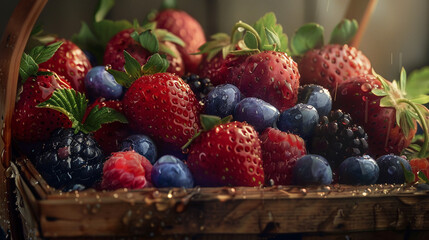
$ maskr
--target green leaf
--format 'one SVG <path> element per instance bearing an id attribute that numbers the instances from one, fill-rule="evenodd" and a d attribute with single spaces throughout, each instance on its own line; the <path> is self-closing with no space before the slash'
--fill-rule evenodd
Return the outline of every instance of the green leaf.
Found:
<path id="1" fill-rule="evenodd" d="M 302 55 L 309 50 L 322 47 L 324 43 L 323 35 L 324 29 L 323 27 L 315 23 L 310 23 L 304 25 L 297 30 L 292 38 L 291 43 L 291 48 L 294 55 Z"/>
<path id="2" fill-rule="evenodd" d="M 38 24 L 34 26 L 31 33 L 30 32 L 30 36 L 35 36 L 41 34 L 43 31 L 43 26 L 40 24 Z"/>
<path id="3" fill-rule="evenodd" d="M 64 43 L 60 41 L 58 41 L 46 46 L 38 46 L 30 50 L 29 54 L 34 60 L 37 64 L 39 64 L 45 62 L 51 58 L 62 44 Z"/>
<path id="4" fill-rule="evenodd" d="M 255 54 L 261 52 L 257 49 L 243 49 L 245 50 L 240 50 L 230 51 L 230 54 L 239 55 L 250 55 Z"/>
<path id="5" fill-rule="evenodd" d="M 381 89 L 373 89 L 372 92 L 374 95 L 379 96 L 386 96 L 388 95 L 385 90 Z"/>
<path id="6" fill-rule="evenodd" d="M 108 69 L 107 71 L 112 75 L 119 84 L 127 88 L 129 88 L 134 81 L 134 79 L 130 78 L 130 76 L 126 73 L 122 71 L 118 71 L 113 69 Z"/>
<path id="7" fill-rule="evenodd" d="M 270 45 L 274 45 L 275 49 L 277 48 L 281 48 L 281 44 L 280 40 L 278 36 L 275 32 L 270 30 L 271 29 L 265 28 L 265 32 L 268 40 L 268 42 Z"/>
<path id="8" fill-rule="evenodd" d="M 180 46 L 184 47 L 185 45 L 184 41 L 180 38 L 172 33 L 164 29 L 156 29 L 154 32 L 156 36 L 157 36 L 159 41 L 167 41 L 178 44 Z"/>
<path id="9" fill-rule="evenodd" d="M 380 107 L 393 107 L 393 104 L 390 98 L 391 97 L 385 96 L 387 97 L 383 97 L 380 101 Z"/>
<path id="10" fill-rule="evenodd" d="M 217 125 L 219 125 L 221 121 L 221 118 L 217 116 L 212 115 L 200 114 L 200 119 L 201 125 L 204 131 L 208 131 L 213 128 Z"/>
<path id="11" fill-rule="evenodd" d="M 37 105 L 37 107 L 44 108 L 48 108 L 56 110 L 64 114 L 69 117 L 69 118 L 72 123 L 72 127 L 78 130 L 82 130 L 82 120 L 84 116 L 87 106 L 88 101 L 85 97 L 85 95 L 72 89 L 58 89 L 53 92 L 51 97 L 47 100 Z"/>
<path id="12" fill-rule="evenodd" d="M 418 104 L 424 104 L 429 103 L 429 96 L 427 95 L 422 95 L 418 96 L 412 99 L 409 100 L 412 102 Z"/>
<path id="13" fill-rule="evenodd" d="M 414 183 L 415 181 L 415 177 L 414 173 L 406 169 L 402 162 L 400 162 L 402 169 L 403 170 L 406 183 Z"/>
<path id="14" fill-rule="evenodd" d="M 138 79 L 142 75 L 141 72 L 141 66 L 139 62 L 134 58 L 125 50 L 124 51 L 124 57 L 125 61 L 124 68 L 127 74 L 134 80 Z"/>
<path id="15" fill-rule="evenodd" d="M 164 43 L 160 42 L 159 45 L 159 51 L 160 53 L 164 53 L 172 56 L 173 57 L 177 57 L 176 51 L 175 53 L 169 46 L 168 46 Z"/>
<path id="16" fill-rule="evenodd" d="M 261 41 L 262 46 L 260 46 L 261 48 L 266 45 L 271 45 L 266 35 L 266 31 L 265 30 L 266 28 L 273 32 L 277 35 L 279 39 L 279 43 L 276 50 L 281 52 L 285 52 L 289 54 L 288 43 L 288 39 L 287 35 L 283 32 L 283 28 L 281 24 L 277 24 L 277 20 L 275 15 L 273 12 L 269 12 L 259 19 L 257 21 L 253 26 L 253 27 L 258 33 L 260 35 Z"/>
<path id="17" fill-rule="evenodd" d="M 177 1 L 175 0 L 163 0 L 161 6 L 162 11 L 164 9 L 173 9 L 177 8 Z"/>
<path id="18" fill-rule="evenodd" d="M 38 70 L 38 65 L 31 56 L 30 56 L 24 52 L 21 58 L 19 72 L 22 82 L 24 82 L 31 76 L 35 76 Z"/>
<path id="19" fill-rule="evenodd" d="M 92 109 L 85 121 L 83 125 L 83 132 L 93 132 L 101 128 L 101 125 L 113 122 L 118 121 L 122 123 L 128 123 L 128 122 L 125 116 L 121 113 L 112 108 L 106 107 L 98 108 L 97 106 L 93 108 Z"/>
<path id="20" fill-rule="evenodd" d="M 252 49 L 258 49 L 258 44 L 256 36 L 252 33 L 248 31 L 247 31 L 244 36 L 244 42 L 247 47 L 247 48 Z"/>
<path id="21" fill-rule="evenodd" d="M 161 57 L 162 56 L 157 53 L 153 55 L 152 55 L 147 62 L 143 67 L 143 69 L 142 69 L 144 74 L 152 74 L 165 72 L 168 68 L 169 66 L 169 62 L 165 59 Z"/>
<path id="22" fill-rule="evenodd" d="M 159 51 L 159 44 L 158 40 L 151 30 L 146 30 L 146 31 L 140 34 L 139 37 L 139 41 L 142 46 L 151 53 L 151 54 L 156 53 Z"/>
<path id="23" fill-rule="evenodd" d="M 115 1 L 113 0 L 99 0 L 98 4 L 94 17 L 95 22 L 98 22 L 104 19 L 107 14 L 113 7 L 115 3 Z"/>
<path id="24" fill-rule="evenodd" d="M 425 95 L 429 94 L 429 66 L 422 68 L 411 72 L 407 79 L 406 91 L 408 96 L 412 98 L 421 95 Z"/>
<path id="25" fill-rule="evenodd" d="M 148 22 L 144 24 L 141 28 L 144 30 L 150 30 L 154 31 L 156 28 L 157 23 L 155 22 Z"/>
<path id="26" fill-rule="evenodd" d="M 98 39 L 95 35 L 91 30 L 89 26 L 84 22 L 83 21 L 79 32 L 79 33 L 72 36 L 72 41 L 76 44 L 82 49 L 91 49 L 98 44 Z"/>
<path id="27" fill-rule="evenodd" d="M 118 21 L 106 20 L 101 20 L 103 21 L 95 22 L 94 25 L 94 30 L 96 37 L 97 37 L 99 42 L 102 46 L 106 46 L 107 43 L 114 35 L 123 30 L 133 28 L 133 26 L 129 21 L 125 20 Z"/>
<path id="28" fill-rule="evenodd" d="M 429 184 L 429 180 L 428 178 L 423 171 L 418 171 L 417 175 L 418 175 L 419 180 L 423 181 L 425 183 Z"/>
<path id="29" fill-rule="evenodd" d="M 351 20 L 347 19 L 344 19 L 335 27 L 331 34 L 330 43 L 333 44 L 339 44 L 341 45 L 348 44 L 350 41 L 355 35 L 358 29 L 358 23 L 355 19 Z"/>

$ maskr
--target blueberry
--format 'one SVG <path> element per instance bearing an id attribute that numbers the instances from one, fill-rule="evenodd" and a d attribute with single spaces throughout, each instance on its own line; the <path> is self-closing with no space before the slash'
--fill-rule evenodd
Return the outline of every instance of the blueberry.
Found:
<path id="1" fill-rule="evenodd" d="M 161 187 L 177 187 L 192 188 L 194 184 L 193 178 L 189 169 L 182 161 L 175 157 L 171 155 L 164 155 L 154 164 L 151 173 L 152 182 L 155 187 L 163 188 Z"/>
<path id="2" fill-rule="evenodd" d="M 155 145 L 155 144 L 151 138 L 145 135 L 139 134 L 135 134 L 137 135 L 131 135 L 121 142 L 120 147 L 121 151 L 133 150 L 145 157 L 153 164 L 154 164 L 157 158 L 157 149 Z"/>
<path id="3" fill-rule="evenodd" d="M 311 84 L 307 85 L 305 85 L 299 88 L 298 95 L 298 103 L 302 103 L 314 106 L 318 112 L 319 116 L 320 117 L 329 115 L 328 114 L 332 108 L 332 99 L 330 94 L 328 90 L 319 85 Z"/>
<path id="4" fill-rule="evenodd" d="M 350 157 L 344 160 L 340 165 L 338 169 L 339 179 L 339 183 L 345 184 L 356 185 L 368 185 L 376 183 L 379 175 L 379 168 L 377 164 L 374 159 L 367 155 L 363 155 L 365 156 Z"/>
<path id="5" fill-rule="evenodd" d="M 279 110 L 278 110 L 272 105 L 260 99 L 252 97 L 248 97 L 250 98 L 245 98 L 239 102 L 235 108 L 233 116 L 235 120 L 248 123 L 253 126 L 256 130 L 260 132 L 269 127 L 272 127 L 278 118 L 280 114 Z"/>
<path id="6" fill-rule="evenodd" d="M 411 166 L 408 161 L 401 157 L 393 154 L 387 154 L 389 155 L 384 155 L 378 158 L 376 162 L 379 168 L 379 175 L 377 183 L 400 184 L 405 182 L 404 170 L 402 169 L 401 162 L 407 170 L 412 171 Z"/>
<path id="7" fill-rule="evenodd" d="M 314 129 L 318 122 L 319 116 L 317 110 L 313 106 L 301 103 L 299 103 L 293 107 L 282 112 L 277 122 L 277 126 L 281 131 L 290 132 L 301 136 L 304 140 L 308 141 L 312 137 Z"/>
<path id="8" fill-rule="evenodd" d="M 90 101 L 93 101 L 98 98 L 102 97 L 109 100 L 118 99 L 122 97 L 124 90 L 123 86 L 117 83 L 113 76 L 107 72 L 104 66 L 97 66 L 91 69 L 90 69 L 86 76 L 84 80 L 85 84 L 85 88 L 86 94 Z"/>
<path id="9" fill-rule="evenodd" d="M 241 99 L 241 94 L 238 88 L 231 84 L 225 84 L 223 85 L 218 85 L 211 91 L 207 94 L 205 102 L 205 113 L 210 115 L 214 115 L 218 116 L 222 118 L 227 116 L 232 115 L 235 107 Z"/>
<path id="10" fill-rule="evenodd" d="M 293 183 L 297 185 L 327 185 L 331 184 L 332 180 L 332 171 L 330 166 L 327 160 L 323 157 L 319 155 L 312 154 L 308 154 L 298 159 L 293 169 Z"/>

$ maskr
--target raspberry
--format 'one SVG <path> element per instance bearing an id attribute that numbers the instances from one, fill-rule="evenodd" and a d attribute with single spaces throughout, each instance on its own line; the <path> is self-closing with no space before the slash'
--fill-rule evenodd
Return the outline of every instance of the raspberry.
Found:
<path id="1" fill-rule="evenodd" d="M 137 189 L 146 187 L 151 186 L 151 174 L 152 166 L 146 158 L 134 151 L 126 151 L 124 152 L 117 152 L 113 153 L 110 157 L 105 163 L 103 169 L 103 179 L 101 185 L 102 188 L 108 190 L 113 190 L 121 188 Z"/>
<path id="2" fill-rule="evenodd" d="M 294 134 L 283 132 L 279 130 L 271 128 L 267 128 L 260 136 L 261 142 L 263 165 L 267 185 L 272 180 L 275 185 L 290 185 L 292 182 L 292 171 L 296 163 L 297 159 L 305 155 L 306 151 L 304 140 L 300 137 Z"/>
<path id="3" fill-rule="evenodd" d="M 421 158 L 419 159 L 414 159 L 410 160 L 410 164 L 412 169 L 412 171 L 415 175 L 417 181 L 418 179 L 417 172 L 422 171 L 428 178 L 429 176 L 429 163 L 428 159 Z"/>

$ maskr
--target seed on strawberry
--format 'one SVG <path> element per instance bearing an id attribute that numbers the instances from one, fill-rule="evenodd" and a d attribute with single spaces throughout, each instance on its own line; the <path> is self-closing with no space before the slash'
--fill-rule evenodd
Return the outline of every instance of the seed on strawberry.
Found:
<path id="1" fill-rule="evenodd" d="M 279 185 L 292 185 L 292 171 L 296 164 L 297 159 L 306 154 L 305 143 L 303 139 L 296 135 L 288 133 L 272 128 L 268 128 L 260 135 L 263 165 L 266 185 L 272 184 Z"/>

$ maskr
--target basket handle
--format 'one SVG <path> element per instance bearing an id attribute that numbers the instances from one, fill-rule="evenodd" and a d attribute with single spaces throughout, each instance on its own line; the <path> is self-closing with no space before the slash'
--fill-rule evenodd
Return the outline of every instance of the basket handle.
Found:
<path id="1" fill-rule="evenodd" d="M 4 32 L 2 38 L 0 45 L 0 56 L 2 56 L 0 62 L 0 106 L 2 107 L 1 118 L 0 122 L 2 127 L 0 146 L 1 153 L 0 160 L 5 170 L 10 166 L 11 154 L 11 124 L 15 103 L 20 61 L 22 55 L 33 27 L 40 14 L 48 0 L 20 0 L 12 15 Z"/>

